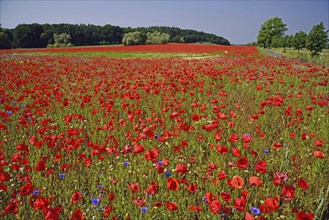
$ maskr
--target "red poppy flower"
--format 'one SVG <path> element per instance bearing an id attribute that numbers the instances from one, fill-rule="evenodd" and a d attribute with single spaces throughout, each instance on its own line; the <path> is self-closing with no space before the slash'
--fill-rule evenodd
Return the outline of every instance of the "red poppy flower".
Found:
<path id="1" fill-rule="evenodd" d="M 197 185 L 195 184 L 190 184 L 187 190 L 192 193 L 195 193 L 197 190 Z"/>
<path id="2" fill-rule="evenodd" d="M 200 206 L 196 206 L 192 205 L 189 207 L 189 211 L 195 212 L 199 212 L 202 211 L 202 207 Z"/>
<path id="3" fill-rule="evenodd" d="M 48 208 L 43 210 L 44 216 L 45 219 L 48 220 L 59 220 L 61 211 L 62 211 L 62 207 L 58 206 L 54 208 Z"/>
<path id="4" fill-rule="evenodd" d="M 173 119 L 179 116 L 179 113 L 178 112 L 174 112 L 170 115 L 170 119 Z"/>
<path id="5" fill-rule="evenodd" d="M 85 158 L 84 160 L 84 164 L 86 167 L 90 167 L 92 161 L 91 158 Z"/>
<path id="6" fill-rule="evenodd" d="M 297 189 L 293 186 L 285 186 L 282 190 L 282 194 L 284 198 L 284 200 L 293 200 L 295 195 L 295 190 Z"/>
<path id="7" fill-rule="evenodd" d="M 264 205 L 263 203 L 260 207 L 260 211 L 266 214 L 270 214 L 271 212 L 275 211 L 279 208 L 279 204 L 277 200 L 274 198 L 267 198 L 266 200 L 265 198 Z"/>
<path id="8" fill-rule="evenodd" d="M 238 157 L 242 156 L 241 155 L 241 151 L 236 147 L 234 147 L 233 146 L 232 151 L 233 156 Z"/>
<path id="9" fill-rule="evenodd" d="M 17 199 L 13 198 L 11 198 L 8 204 L 4 210 L 3 209 L 2 213 L 7 214 L 11 213 L 16 214 L 18 213 L 19 205 L 19 201 Z"/>
<path id="10" fill-rule="evenodd" d="M 145 159 L 151 161 L 157 161 L 157 157 L 159 154 L 159 150 L 156 148 L 155 148 L 151 150 L 147 150 L 145 154 Z"/>
<path id="11" fill-rule="evenodd" d="M 244 180 L 239 176 L 233 176 L 233 178 L 229 180 L 228 181 L 228 185 L 233 188 L 238 189 L 242 189 L 244 186 Z"/>
<path id="12" fill-rule="evenodd" d="M 78 201 L 82 199 L 82 196 L 80 192 L 77 192 L 73 193 L 73 194 L 71 198 L 71 200 L 72 204 L 76 204 Z"/>
<path id="13" fill-rule="evenodd" d="M 300 211 L 297 213 L 296 220 L 312 220 L 314 219 L 313 214 L 314 213 L 307 213 L 304 211 Z"/>
<path id="14" fill-rule="evenodd" d="M 326 158 L 325 154 L 323 152 L 319 151 L 314 151 L 314 156 L 317 158 Z"/>
<path id="15" fill-rule="evenodd" d="M 168 190 L 172 190 L 177 191 L 179 188 L 179 183 L 177 179 L 173 178 L 168 178 L 167 181 L 167 188 Z"/>
<path id="16" fill-rule="evenodd" d="M 47 199 L 42 197 L 39 197 L 38 199 L 37 197 L 33 204 L 34 209 L 37 210 L 41 210 L 48 207 L 49 205 L 49 203 Z"/>
<path id="17" fill-rule="evenodd" d="M 36 168 L 35 169 L 35 170 L 40 171 L 45 171 L 46 169 L 46 164 L 44 160 L 40 160 L 37 164 Z"/>
<path id="18" fill-rule="evenodd" d="M 248 167 L 248 160 L 245 156 L 244 158 L 240 158 L 237 162 L 237 164 L 238 168 L 243 169 Z"/>
<path id="19" fill-rule="evenodd" d="M 243 198 L 236 198 L 234 201 L 234 208 L 240 211 L 244 211 L 246 204 L 246 200 Z"/>
<path id="20" fill-rule="evenodd" d="M 30 195 L 32 192 L 34 188 L 31 182 L 26 183 L 24 186 L 21 187 L 20 191 L 20 195 L 25 196 Z"/>
<path id="21" fill-rule="evenodd" d="M 134 199 L 134 204 L 137 206 L 142 207 L 140 206 L 145 206 L 146 204 L 146 200 L 143 198 L 137 198 L 139 199 Z"/>
<path id="22" fill-rule="evenodd" d="M 166 206 L 168 210 L 173 211 L 178 209 L 178 207 L 176 203 L 174 202 L 166 202 Z"/>
<path id="23" fill-rule="evenodd" d="M 230 203 L 231 199 L 231 194 L 226 192 L 223 192 L 220 194 L 222 199 L 227 202 Z"/>
<path id="24" fill-rule="evenodd" d="M 229 139 L 229 142 L 235 143 L 233 142 L 238 142 L 238 135 L 234 133 L 234 134 L 231 135 Z"/>
<path id="25" fill-rule="evenodd" d="M 109 216 L 112 211 L 113 211 L 113 207 L 110 205 L 109 205 L 105 207 L 104 210 L 104 217 L 105 217 Z"/>
<path id="26" fill-rule="evenodd" d="M 217 151 L 224 155 L 228 153 L 228 147 L 226 146 L 217 145 L 216 147 L 216 151 Z"/>
<path id="27" fill-rule="evenodd" d="M 162 206 L 162 202 L 155 202 L 154 205 L 154 207 L 158 207 L 158 208 Z"/>
<path id="28" fill-rule="evenodd" d="M 226 171 L 224 170 L 222 170 L 218 173 L 217 178 L 218 176 L 218 180 L 222 180 L 226 178 L 227 176 Z"/>
<path id="29" fill-rule="evenodd" d="M 252 141 L 253 139 L 251 135 L 247 134 L 243 134 L 242 137 L 242 139 L 244 143 L 248 143 Z"/>
<path id="30" fill-rule="evenodd" d="M 275 150 L 279 150 L 282 146 L 283 145 L 279 142 L 276 142 L 273 146 L 274 151 Z"/>
<path id="31" fill-rule="evenodd" d="M 209 209 L 210 207 L 210 211 L 214 214 L 216 214 L 220 212 L 221 208 L 221 203 L 217 200 L 213 200 L 210 204 Z"/>
<path id="32" fill-rule="evenodd" d="M 256 186 L 261 187 L 262 185 L 262 181 L 260 177 L 255 176 L 251 176 L 249 179 L 250 186 Z"/>
<path id="33" fill-rule="evenodd" d="M 211 202 L 215 199 L 214 196 L 211 192 L 207 192 L 205 195 L 206 202 L 209 204 L 211 204 Z"/>
<path id="34" fill-rule="evenodd" d="M 258 163 L 257 161 L 256 168 L 257 172 L 258 172 L 262 174 L 266 173 L 267 169 L 267 162 L 265 161 L 259 161 Z"/>
<path id="35" fill-rule="evenodd" d="M 140 188 L 138 184 L 139 183 L 129 183 L 128 186 L 132 193 L 135 193 L 140 192 Z"/>
<path id="36" fill-rule="evenodd" d="M 299 187 L 303 189 L 304 190 L 308 189 L 309 185 L 308 182 L 302 179 L 299 179 L 298 182 Z"/>
<path id="37" fill-rule="evenodd" d="M 216 141 L 220 141 L 222 138 L 221 134 L 217 133 L 216 134 L 215 132 L 214 137 Z"/>
<path id="38" fill-rule="evenodd" d="M 158 184 L 155 182 L 151 182 L 151 183 L 148 188 L 148 189 L 143 192 L 150 194 L 151 195 L 152 195 L 156 194 L 158 191 Z"/>
<path id="39" fill-rule="evenodd" d="M 191 117 L 191 119 L 195 121 L 199 121 L 201 117 L 197 114 L 193 114 Z"/>
<path id="40" fill-rule="evenodd" d="M 183 164 L 177 164 L 176 167 L 176 172 L 179 173 L 186 173 L 187 171 L 187 166 Z"/>
<path id="41" fill-rule="evenodd" d="M 320 146 L 320 147 L 324 145 L 324 140 L 320 139 L 322 140 L 315 140 L 315 144 L 316 146 Z"/>
<path id="42" fill-rule="evenodd" d="M 77 209 L 72 215 L 70 219 L 71 220 L 84 220 L 84 216 L 81 210 L 79 209 Z"/>
<path id="43" fill-rule="evenodd" d="M 108 198 L 109 202 L 112 202 L 115 198 L 115 196 L 113 192 L 111 192 L 110 194 L 109 192 Z"/>
<path id="44" fill-rule="evenodd" d="M 254 220 L 256 219 L 252 216 L 254 215 L 252 215 L 248 212 L 246 212 L 245 219 L 246 220 Z"/>
<path id="45" fill-rule="evenodd" d="M 136 154 L 144 152 L 144 149 L 143 145 L 139 144 L 135 144 L 134 147 L 133 155 L 134 154 Z"/>

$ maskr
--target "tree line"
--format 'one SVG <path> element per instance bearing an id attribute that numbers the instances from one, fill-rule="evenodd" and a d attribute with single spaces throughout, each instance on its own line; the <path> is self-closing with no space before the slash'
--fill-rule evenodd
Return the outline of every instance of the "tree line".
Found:
<path id="1" fill-rule="evenodd" d="M 124 35 L 128 33 L 139 32 L 141 36 L 143 43 L 146 43 L 148 33 L 152 33 L 156 32 L 167 39 L 169 35 L 168 42 L 180 42 L 191 43 L 204 42 L 225 45 L 230 45 L 230 42 L 224 38 L 216 35 L 188 29 L 182 29 L 175 27 L 155 26 L 151 27 L 125 28 L 117 26 L 107 25 L 101 26 L 89 24 L 39 24 L 36 23 L 32 24 L 19 24 L 13 29 L 0 28 L 0 48 L 39 48 L 46 47 L 50 45 L 61 45 L 57 43 L 69 40 L 68 44 L 77 46 L 98 45 L 103 45 L 122 44 Z M 153 36 L 153 40 L 159 36 L 160 35 Z M 62 39 L 57 42 L 57 39 Z"/>
<path id="2" fill-rule="evenodd" d="M 324 24 L 321 22 L 320 24 L 314 25 L 308 34 L 302 31 L 297 32 L 293 35 L 287 35 L 283 34 L 288 30 L 287 25 L 283 23 L 281 18 L 276 17 L 268 20 L 262 25 L 258 33 L 257 41 L 257 45 L 266 48 L 295 48 L 298 52 L 303 49 L 308 49 L 311 53 L 312 57 L 317 56 L 323 49 L 328 48 L 329 50 L 328 30 L 325 30 Z"/>

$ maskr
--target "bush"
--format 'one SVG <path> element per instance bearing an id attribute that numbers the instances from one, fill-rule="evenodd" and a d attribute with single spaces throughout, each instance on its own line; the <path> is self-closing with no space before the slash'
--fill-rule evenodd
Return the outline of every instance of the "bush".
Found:
<path id="1" fill-rule="evenodd" d="M 127 33 L 125 34 L 122 41 L 125 46 L 130 45 L 139 45 L 143 44 L 143 40 L 142 36 L 140 32 L 136 31 L 137 32 L 133 32 Z"/>
<path id="2" fill-rule="evenodd" d="M 170 38 L 170 35 L 165 33 L 161 33 L 157 31 L 153 32 L 154 33 L 148 32 L 147 34 L 147 38 L 146 43 L 149 44 L 167 44 Z"/>
<path id="3" fill-rule="evenodd" d="M 49 44 L 48 43 L 47 48 L 54 48 L 54 44 Z"/>

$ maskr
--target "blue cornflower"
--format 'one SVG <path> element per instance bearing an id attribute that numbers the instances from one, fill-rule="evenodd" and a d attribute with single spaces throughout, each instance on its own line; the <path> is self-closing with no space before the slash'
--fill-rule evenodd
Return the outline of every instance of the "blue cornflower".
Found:
<path id="1" fill-rule="evenodd" d="M 101 185 L 100 186 L 99 184 L 97 188 L 99 189 L 103 189 L 105 187 Z"/>
<path id="2" fill-rule="evenodd" d="M 12 115 L 12 111 L 7 111 L 8 116 L 11 116 Z"/>
<path id="3" fill-rule="evenodd" d="M 100 203 L 100 199 L 98 198 L 93 198 L 91 201 L 92 204 L 95 205 L 99 204 Z"/>
<path id="4" fill-rule="evenodd" d="M 61 174 L 59 174 L 60 179 L 62 179 L 67 175 L 63 173 Z"/>
<path id="5" fill-rule="evenodd" d="M 34 190 L 33 189 L 32 195 L 36 195 L 40 194 L 40 190 L 38 189 Z"/>
<path id="6" fill-rule="evenodd" d="M 244 134 L 249 137 L 252 135 L 249 133 Z"/>
<path id="7" fill-rule="evenodd" d="M 141 208 L 142 213 L 146 213 L 148 210 L 149 209 L 145 206 Z"/>
<path id="8" fill-rule="evenodd" d="M 161 160 L 156 163 L 161 166 L 162 164 L 163 166 L 163 162 Z"/>
<path id="9" fill-rule="evenodd" d="M 171 172 L 167 171 L 166 173 L 165 171 L 165 175 L 166 177 L 170 177 L 171 176 Z"/>
<path id="10" fill-rule="evenodd" d="M 157 134 L 153 137 L 156 139 L 158 139 L 158 135 Z"/>
<path id="11" fill-rule="evenodd" d="M 203 203 L 204 201 L 207 205 L 208 204 L 206 200 L 206 196 L 203 196 Z"/>
<path id="12" fill-rule="evenodd" d="M 21 108 L 26 108 L 26 106 L 27 105 L 23 104 L 22 103 Z"/>
<path id="13" fill-rule="evenodd" d="M 254 215 L 260 215 L 260 213 L 261 213 L 259 209 L 255 207 L 253 207 L 252 206 L 251 211 Z"/>
<path id="14" fill-rule="evenodd" d="M 129 164 L 127 161 L 124 161 L 124 165 L 126 168 Z"/>
<path id="15" fill-rule="evenodd" d="M 15 101 L 14 100 L 13 105 L 16 105 L 18 103 Z"/>
<path id="16" fill-rule="evenodd" d="M 268 154 L 270 152 L 267 148 L 266 150 L 265 148 L 264 153 Z"/>

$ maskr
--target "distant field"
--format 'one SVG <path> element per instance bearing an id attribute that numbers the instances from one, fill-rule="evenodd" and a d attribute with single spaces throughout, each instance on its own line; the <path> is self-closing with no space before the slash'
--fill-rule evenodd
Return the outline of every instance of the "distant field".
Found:
<path id="1" fill-rule="evenodd" d="M 215 45 L 193 44 L 179 44 L 171 43 L 173 44 L 159 45 L 148 45 L 126 46 L 94 46 L 82 47 L 60 48 L 52 48 L 30 49 L 0 50 L 0 53 L 16 53 L 23 54 L 21 53 L 36 54 L 44 55 L 53 54 L 68 55 L 89 56 L 98 56 L 121 57 L 167 57 L 176 56 L 181 57 L 190 56 L 194 54 L 208 55 L 211 54 L 226 54 L 243 55 L 254 54 L 258 53 L 256 47 L 250 46 L 227 46 Z"/>

